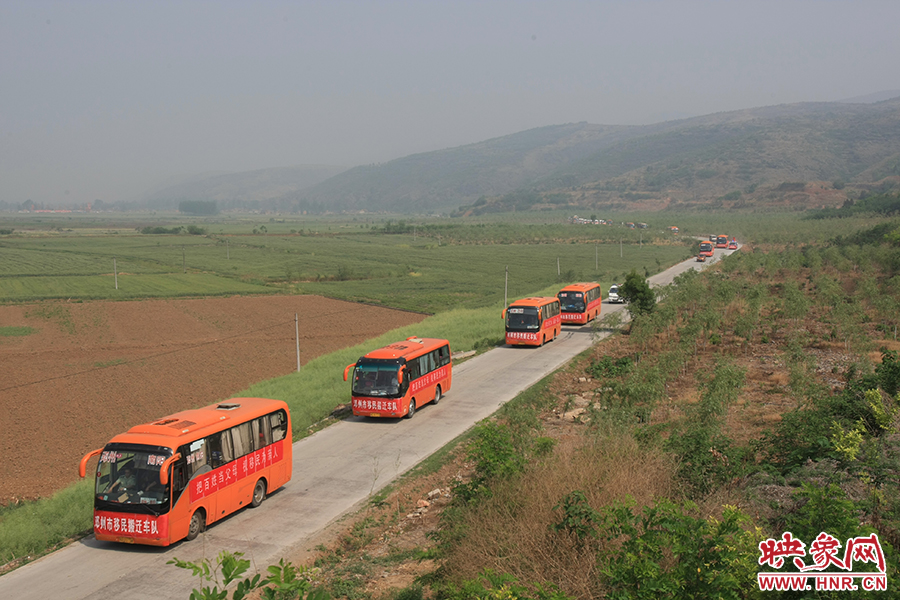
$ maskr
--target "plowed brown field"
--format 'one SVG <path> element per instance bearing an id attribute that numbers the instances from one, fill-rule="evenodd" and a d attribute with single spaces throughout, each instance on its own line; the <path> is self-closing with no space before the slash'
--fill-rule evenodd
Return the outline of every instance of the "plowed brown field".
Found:
<path id="1" fill-rule="evenodd" d="M 120 302 L 54 303 L 0 306 L 0 327 L 32 327 L 36 332 L 20 337 L 0 337 L 0 504 L 48 495 L 77 479 L 78 462 L 83 454 L 106 443 L 112 436 L 132 426 L 183 409 L 204 405 L 229 397 L 259 381 L 296 371 L 295 313 L 299 316 L 300 359 L 303 364 L 318 356 L 365 341 L 393 329 L 425 319 L 423 315 L 311 296 L 269 296 Z"/>

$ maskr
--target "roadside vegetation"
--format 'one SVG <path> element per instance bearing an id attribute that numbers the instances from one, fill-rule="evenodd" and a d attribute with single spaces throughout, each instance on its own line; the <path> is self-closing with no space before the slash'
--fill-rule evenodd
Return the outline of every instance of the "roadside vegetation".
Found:
<path id="1" fill-rule="evenodd" d="M 748 598 L 763 597 L 755 577 L 761 568 L 759 543 L 790 532 L 807 546 L 823 531 L 840 541 L 877 535 L 886 560 L 888 595 L 898 594 L 900 531 L 900 363 L 896 330 L 900 247 L 890 235 L 900 230 L 900 222 L 885 222 L 854 237 L 876 242 L 848 243 L 846 235 L 825 245 L 749 246 L 704 273 L 687 273 L 659 293 L 660 304 L 544 382 L 507 404 L 494 418 L 481 423 L 448 461 L 447 480 L 405 489 L 447 488 L 451 499 L 428 515 L 428 526 L 402 516 L 415 506 L 416 498 L 391 493 L 366 510 L 389 506 L 387 527 L 371 512 L 335 548 L 322 548 L 318 581 L 342 583 L 330 589 L 342 598 Z M 376 567 L 368 557 L 399 547 L 419 555 L 401 566 Z M 414 583 L 398 576 L 401 586 L 392 589 L 377 581 L 408 569 L 418 573 Z M 839 598 L 842 592 L 813 591 L 796 597 Z M 873 562 L 857 562 L 854 571 L 874 571 Z M 883 597 L 883 593 L 858 590 L 858 597 Z M 782 571 L 797 571 L 788 561 Z"/>

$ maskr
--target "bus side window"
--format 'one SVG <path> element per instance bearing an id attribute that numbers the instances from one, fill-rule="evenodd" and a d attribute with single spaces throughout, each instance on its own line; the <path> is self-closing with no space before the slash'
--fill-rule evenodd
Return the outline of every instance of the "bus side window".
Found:
<path id="1" fill-rule="evenodd" d="M 450 363 L 450 355 L 448 346 L 443 346 L 438 350 L 439 354 L 439 365 L 444 366 Z"/>
<path id="2" fill-rule="evenodd" d="M 209 460 L 211 468 L 215 469 L 228 463 L 233 460 L 233 454 L 231 444 L 231 436 L 230 429 L 226 431 L 212 435 L 207 438 L 209 455 Z"/>
<path id="3" fill-rule="evenodd" d="M 206 443 L 206 437 L 183 447 L 186 452 L 186 462 L 185 469 L 186 475 L 189 480 L 199 474 L 211 471 L 210 462 L 209 449 Z"/>
<path id="4" fill-rule="evenodd" d="M 254 442 L 254 450 L 259 450 L 270 444 L 272 436 L 267 421 L 263 416 L 251 422 L 251 426 L 252 438 Z"/>
<path id="5" fill-rule="evenodd" d="M 231 428 L 232 435 L 232 439 L 234 446 L 234 458 L 239 458 L 248 454 L 253 451 L 250 423 L 245 423 Z"/>
<path id="6" fill-rule="evenodd" d="M 435 368 L 434 353 L 430 352 L 421 357 L 423 364 L 422 372 L 425 374 L 432 372 Z"/>
<path id="7" fill-rule="evenodd" d="M 209 455 L 209 463 L 212 469 L 215 469 L 221 466 L 225 463 L 221 446 L 222 446 L 221 439 L 221 433 L 211 434 L 207 439 L 207 448 Z"/>
<path id="8" fill-rule="evenodd" d="M 416 358 L 408 361 L 407 364 L 407 368 L 406 372 L 408 377 L 404 380 L 412 381 L 418 378 L 421 374 L 420 359 Z"/>
<path id="9" fill-rule="evenodd" d="M 234 460 L 234 456 L 232 438 L 231 430 L 229 429 L 221 433 L 223 460 L 225 464 Z"/>
<path id="10" fill-rule="evenodd" d="M 269 417 L 270 424 L 273 434 L 273 441 L 278 442 L 286 437 L 287 421 L 286 416 L 283 410 L 270 414 Z"/>

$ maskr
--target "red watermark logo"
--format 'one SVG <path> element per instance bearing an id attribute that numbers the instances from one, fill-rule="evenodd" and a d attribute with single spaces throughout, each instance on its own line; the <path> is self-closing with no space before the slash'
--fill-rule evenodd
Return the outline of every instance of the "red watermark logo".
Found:
<path id="1" fill-rule="evenodd" d="M 809 546 L 808 553 L 806 545 L 789 532 L 785 532 L 780 539 L 767 539 L 759 543 L 760 556 L 757 564 L 780 570 L 785 564 L 786 559 L 790 559 L 797 572 L 759 572 L 757 577 L 760 591 L 810 591 L 814 589 L 818 591 L 883 591 L 887 589 L 886 565 L 884 555 L 877 534 L 849 538 L 843 546 L 838 539 L 822 531 Z M 811 565 L 804 561 L 809 556 Z M 839 569 L 826 572 L 828 568 Z"/>

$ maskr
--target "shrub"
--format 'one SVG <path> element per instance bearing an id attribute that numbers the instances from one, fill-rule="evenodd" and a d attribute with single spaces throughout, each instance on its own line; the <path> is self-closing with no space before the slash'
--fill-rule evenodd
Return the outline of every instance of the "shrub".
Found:
<path id="1" fill-rule="evenodd" d="M 628 373 L 634 364 L 632 358 L 628 357 L 613 358 L 609 356 L 605 356 L 591 364 L 590 371 L 594 378 L 611 377 L 616 377 Z"/>
<path id="2" fill-rule="evenodd" d="M 490 421 L 477 425 L 468 453 L 468 459 L 474 462 L 474 475 L 470 481 L 456 487 L 455 495 L 465 502 L 476 500 L 480 495 L 490 494 L 490 483 L 497 480 L 507 479 L 521 472 L 526 464 L 525 456 L 515 444 L 512 430 L 509 426 Z"/>
<path id="3" fill-rule="evenodd" d="M 684 428 L 681 432 L 674 432 L 665 443 L 665 448 L 678 456 L 680 460 L 677 471 L 678 476 L 690 489 L 694 496 L 704 496 L 733 477 L 742 458 L 730 439 L 718 431 L 718 427 L 698 424 Z"/>
<path id="4" fill-rule="evenodd" d="M 632 316 L 648 314 L 653 311 L 656 305 L 656 297 L 645 278 L 641 277 L 633 268 L 632 271 L 626 275 L 624 283 L 619 288 L 619 294 L 628 303 L 627 309 Z"/>
<path id="5" fill-rule="evenodd" d="M 199 577 L 202 582 L 213 583 L 214 585 L 192 590 L 190 600 L 226 600 L 228 596 L 227 587 L 233 583 L 237 583 L 232 595 L 232 600 L 242 600 L 255 590 L 259 590 L 264 600 L 327 600 L 331 597 L 323 590 L 313 588 L 309 580 L 303 577 L 307 569 L 303 567 L 296 567 L 282 558 L 277 565 L 267 567 L 268 575 L 264 580 L 259 573 L 246 580 L 243 575 L 250 569 L 251 562 L 243 558 L 243 553 L 223 551 L 219 553 L 214 566 L 207 557 L 198 562 L 184 561 L 174 558 L 166 563 L 192 571 L 194 576 Z"/>
<path id="6" fill-rule="evenodd" d="M 882 347 L 882 361 L 876 368 L 876 373 L 881 388 L 890 396 L 896 396 L 900 386 L 900 364 L 896 351 L 888 350 Z"/>
<path id="7" fill-rule="evenodd" d="M 786 516 L 784 528 L 801 540 L 812 541 L 827 525 L 827 532 L 841 540 L 871 532 L 861 527 L 856 507 L 846 496 L 839 486 L 833 483 L 823 485 L 806 482 L 793 494 L 797 507 Z"/>
<path id="8" fill-rule="evenodd" d="M 553 509 L 562 513 L 558 521 L 550 525 L 551 530 L 558 533 L 564 533 L 574 536 L 579 543 L 583 543 L 588 538 L 593 538 L 597 536 L 599 527 L 603 516 L 589 505 L 583 491 L 576 490 L 566 495 Z"/>
<path id="9" fill-rule="evenodd" d="M 630 506 L 619 504 L 604 510 L 608 540 L 621 540 L 620 551 L 609 554 L 602 572 L 609 590 L 606 597 L 613 600 L 673 598 L 743 598 L 746 591 L 754 587 L 756 574 L 757 536 L 744 530 L 750 519 L 735 507 L 726 506 L 721 520 L 695 518 L 688 513 L 696 509 L 691 503 L 681 506 L 665 499 L 635 515 Z"/>
<path id="10" fill-rule="evenodd" d="M 801 466 L 810 460 L 816 460 L 824 458 L 836 458 L 828 433 L 832 430 L 833 422 L 827 413 L 814 407 L 809 408 L 798 408 L 783 414 L 780 423 L 763 435 L 760 445 L 760 449 L 765 461 L 773 465 L 785 474 Z"/>

